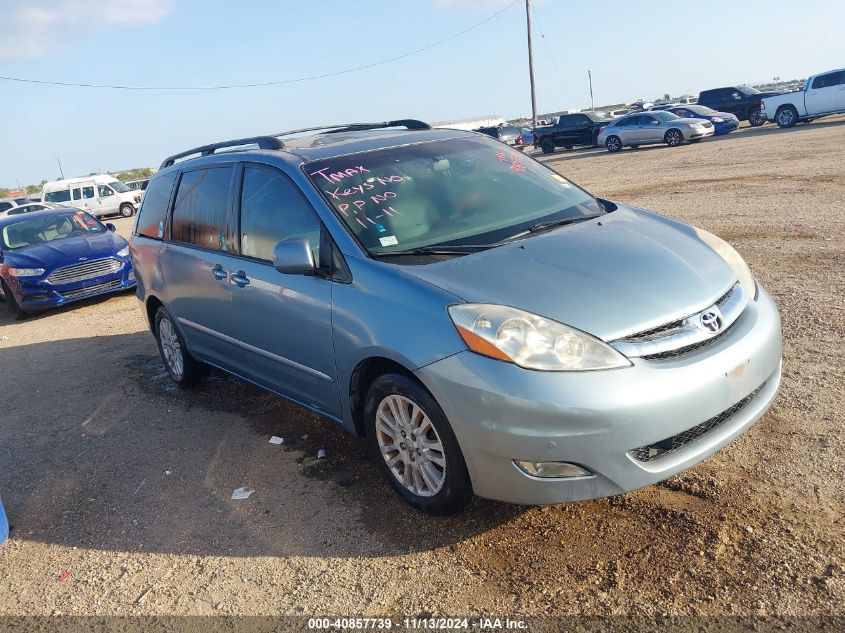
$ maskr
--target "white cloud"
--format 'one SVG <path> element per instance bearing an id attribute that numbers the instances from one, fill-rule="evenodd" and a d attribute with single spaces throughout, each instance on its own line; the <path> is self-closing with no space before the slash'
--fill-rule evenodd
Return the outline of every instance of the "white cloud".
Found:
<path id="1" fill-rule="evenodd" d="M 157 22 L 169 13 L 172 8 L 172 0 L 99 0 L 95 2 L 88 0 L 11 0 L 11 5 L 0 8 L 0 61 L 26 57 L 38 57 L 60 45 L 65 46 L 75 38 L 89 36 L 102 31 L 122 26 L 147 24 Z"/>

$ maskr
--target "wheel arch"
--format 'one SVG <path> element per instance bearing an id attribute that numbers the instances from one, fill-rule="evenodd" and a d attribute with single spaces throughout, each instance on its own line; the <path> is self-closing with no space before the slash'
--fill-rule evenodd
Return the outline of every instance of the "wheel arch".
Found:
<path id="1" fill-rule="evenodd" d="M 434 397 L 426 386 L 408 367 L 396 360 L 383 356 L 370 356 L 358 362 L 350 375 L 348 386 L 349 407 L 355 434 L 360 437 L 366 436 L 363 412 L 367 391 L 374 380 L 380 376 L 389 373 L 395 373 L 405 376 L 419 385 Z"/>

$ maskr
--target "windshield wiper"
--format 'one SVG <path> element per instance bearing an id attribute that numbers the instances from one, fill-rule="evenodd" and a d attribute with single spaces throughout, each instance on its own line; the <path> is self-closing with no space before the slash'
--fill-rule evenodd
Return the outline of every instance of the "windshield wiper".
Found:
<path id="1" fill-rule="evenodd" d="M 374 253 L 373 257 L 399 256 L 420 255 L 461 254 L 468 254 L 482 251 L 492 247 L 492 245 L 463 245 L 441 246 L 434 245 L 430 246 L 420 247 L 411 249 Z"/>
<path id="2" fill-rule="evenodd" d="M 580 216 L 570 217 L 542 222 L 531 225 L 527 229 L 508 238 L 504 241 L 512 240 L 522 236 L 572 224 L 578 223 L 599 217 L 605 214 L 591 214 Z"/>

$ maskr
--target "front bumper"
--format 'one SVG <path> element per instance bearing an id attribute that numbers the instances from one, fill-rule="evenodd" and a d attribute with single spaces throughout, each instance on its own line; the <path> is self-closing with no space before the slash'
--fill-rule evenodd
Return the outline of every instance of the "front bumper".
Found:
<path id="1" fill-rule="evenodd" d="M 710 128 L 691 128 L 687 131 L 685 131 L 685 136 L 686 140 L 705 138 L 714 135 L 715 131 L 715 126 Z"/>
<path id="2" fill-rule="evenodd" d="M 23 311 L 32 312 L 55 307 L 101 295 L 125 291 L 135 287 L 136 283 L 135 277 L 131 262 L 127 260 L 123 267 L 115 272 L 71 283 L 54 285 L 46 281 L 46 274 L 44 279 L 32 281 L 27 278 L 19 278 L 16 285 L 9 285 Z"/>
<path id="3" fill-rule="evenodd" d="M 721 123 L 714 123 L 715 133 L 717 135 L 721 135 L 726 134 L 738 128 L 739 124 L 739 120 L 728 120 Z"/>
<path id="4" fill-rule="evenodd" d="M 651 361 L 634 358 L 632 368 L 590 372 L 549 372 L 531 371 L 465 351 L 419 369 L 415 373 L 435 396 L 449 419 L 466 461 L 476 495 L 513 503 L 542 504 L 581 500 L 622 493 L 658 482 L 707 458 L 742 433 L 766 412 L 776 396 L 781 376 L 781 332 L 778 311 L 762 287 L 758 300 L 751 302 L 730 330 L 708 346 L 670 360 Z M 684 432 L 725 412 L 757 390 L 757 394 L 720 424 L 679 449 L 646 463 L 638 460 L 631 452 Z M 587 469 L 593 475 L 575 478 L 543 479 L 530 476 L 513 464 L 515 459 L 537 461 L 566 461 Z"/>

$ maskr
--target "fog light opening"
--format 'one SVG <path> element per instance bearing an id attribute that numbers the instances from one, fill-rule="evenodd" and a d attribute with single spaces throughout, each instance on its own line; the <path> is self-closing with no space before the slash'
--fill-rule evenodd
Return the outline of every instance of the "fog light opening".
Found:
<path id="1" fill-rule="evenodd" d="M 514 462 L 522 471 L 531 476 L 542 478 L 567 478 L 591 476 L 593 473 L 575 464 L 564 462 L 550 461 L 538 462 L 526 460 L 514 460 Z"/>

